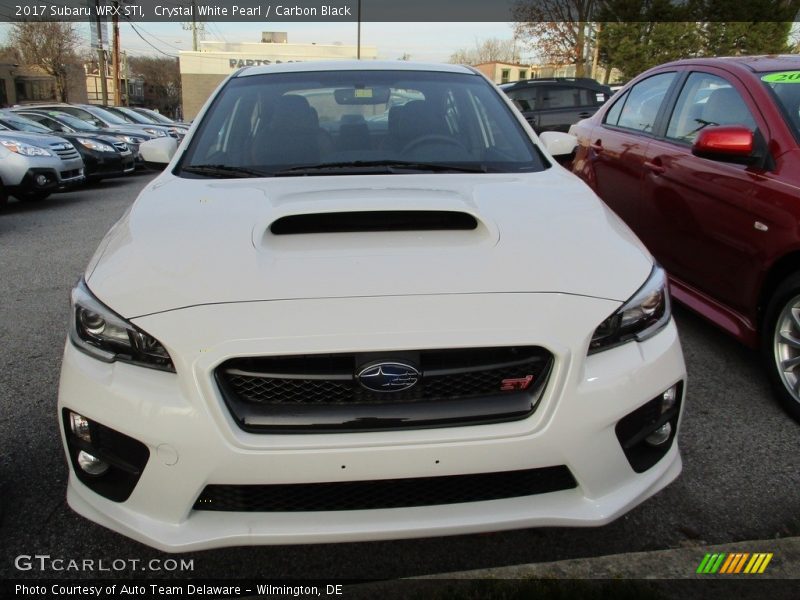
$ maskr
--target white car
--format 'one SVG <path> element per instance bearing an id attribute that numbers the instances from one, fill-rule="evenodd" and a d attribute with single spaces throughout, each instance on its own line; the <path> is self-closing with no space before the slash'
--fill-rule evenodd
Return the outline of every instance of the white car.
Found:
<path id="1" fill-rule="evenodd" d="M 499 89 L 477 72 L 462 66 L 336 61 L 247 68 L 232 74 L 210 99 L 177 152 L 172 138 L 142 144 L 145 160 L 170 163 L 107 235 L 76 288 L 59 392 L 61 432 L 70 467 L 68 503 L 79 514 L 148 545 L 174 552 L 235 545 L 334 542 L 434 536 L 541 526 L 595 526 L 610 522 L 669 484 L 682 470 L 677 442 L 686 373 L 663 272 L 629 229 L 579 180 L 556 164 L 546 149 L 564 147 L 559 133 L 539 140 Z M 401 105 L 391 103 L 400 94 L 413 99 Z"/>

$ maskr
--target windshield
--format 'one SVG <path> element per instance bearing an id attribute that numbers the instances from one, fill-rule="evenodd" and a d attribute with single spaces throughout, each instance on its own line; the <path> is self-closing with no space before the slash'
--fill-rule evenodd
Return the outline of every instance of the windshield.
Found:
<path id="1" fill-rule="evenodd" d="M 128 124 L 128 122 L 114 114 L 106 110 L 101 107 L 94 106 L 89 109 L 85 109 L 90 113 L 108 123 L 119 125 L 124 125 Z"/>
<path id="2" fill-rule="evenodd" d="M 154 121 L 142 115 L 137 112 L 125 107 L 118 107 L 117 110 L 126 118 L 131 122 L 139 124 L 154 124 Z"/>
<path id="3" fill-rule="evenodd" d="M 78 131 L 100 131 L 100 128 L 89 122 L 65 113 L 47 113 L 53 118 Z"/>
<path id="4" fill-rule="evenodd" d="M 9 115 L 3 112 L 0 116 L 0 120 L 2 120 L 6 126 L 15 130 L 34 133 L 44 133 L 48 134 L 52 133 L 52 130 L 32 120 L 16 115 Z"/>
<path id="5" fill-rule="evenodd" d="M 151 118 L 154 123 L 167 124 L 173 124 L 176 122 L 171 119 L 153 111 L 145 109 L 141 109 L 142 111 L 140 114 L 146 115 L 147 117 Z"/>
<path id="6" fill-rule="evenodd" d="M 436 166 L 436 171 L 519 172 L 540 170 L 545 167 L 535 147 L 497 91 L 481 77 L 472 74 L 414 71 L 372 71 L 368 70 L 265 74 L 232 78 L 212 104 L 179 167 L 179 175 L 212 177 L 370 173 L 427 171 Z"/>
<path id="7" fill-rule="evenodd" d="M 759 77 L 764 85 L 771 90 L 779 105 L 783 109 L 784 115 L 786 121 L 792 129 L 796 137 L 800 140 L 800 71 L 780 71 L 782 72 L 759 73 Z"/>

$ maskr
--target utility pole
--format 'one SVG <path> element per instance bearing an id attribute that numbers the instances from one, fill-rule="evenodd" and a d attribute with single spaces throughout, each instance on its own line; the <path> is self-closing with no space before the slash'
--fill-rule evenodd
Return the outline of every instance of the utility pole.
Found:
<path id="1" fill-rule="evenodd" d="M 199 27 L 196 18 L 196 4 L 195 0 L 191 0 L 191 23 L 182 23 L 182 28 L 184 31 L 188 30 L 192 30 L 192 50 L 196 52 L 198 51 L 198 30 L 204 31 L 204 25 L 201 23 Z"/>
<path id="2" fill-rule="evenodd" d="M 114 91 L 114 105 L 118 106 L 122 105 L 122 101 L 120 85 L 120 60 L 119 37 L 119 26 L 118 17 L 116 13 L 112 16 L 113 30 L 113 69 Z M 114 6 L 118 8 L 120 3 L 116 0 L 114 0 Z"/>
<path id="3" fill-rule="evenodd" d="M 108 105 L 108 94 L 106 78 L 106 65 L 103 44 L 101 20 L 99 13 L 100 12 L 96 10 L 97 18 L 96 26 L 97 30 L 98 46 L 98 63 L 101 85 L 102 105 Z M 100 7 L 100 0 L 95 0 L 95 5 L 96 9 Z"/>
<path id="4" fill-rule="evenodd" d="M 196 12 L 196 5 L 195 0 L 192 0 L 191 6 L 192 8 L 192 35 L 193 51 L 198 52 L 198 37 L 197 33 Z"/>
<path id="5" fill-rule="evenodd" d="M 357 18 L 358 22 L 357 27 L 357 59 L 360 60 L 361 58 L 361 0 L 358 0 L 357 9 Z"/>

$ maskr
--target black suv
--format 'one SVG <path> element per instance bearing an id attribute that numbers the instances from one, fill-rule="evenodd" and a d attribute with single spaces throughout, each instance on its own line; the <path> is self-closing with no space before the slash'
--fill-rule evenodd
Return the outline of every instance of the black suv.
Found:
<path id="1" fill-rule="evenodd" d="M 545 131 L 558 131 L 567 132 L 570 126 L 580 120 L 590 116 L 611 97 L 612 92 L 609 87 L 589 78 L 559 78 L 525 80 L 503 84 L 499 86 L 512 100 L 537 133 Z"/>

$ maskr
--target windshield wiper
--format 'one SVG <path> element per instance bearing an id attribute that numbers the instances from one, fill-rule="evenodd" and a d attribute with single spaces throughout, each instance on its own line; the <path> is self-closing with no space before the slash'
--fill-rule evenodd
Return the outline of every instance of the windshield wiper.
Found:
<path id="1" fill-rule="evenodd" d="M 405 171 L 454 172 L 477 173 L 489 173 L 489 168 L 483 164 L 473 165 L 405 161 L 399 160 L 377 160 L 375 161 L 356 161 L 324 163 L 313 165 L 300 165 L 273 172 L 272 175 L 277 176 L 321 175 L 334 174 L 346 174 L 353 171 L 363 172 L 394 173 Z"/>
<path id="2" fill-rule="evenodd" d="M 244 167 L 220 164 L 204 164 L 200 165 L 191 165 L 180 168 L 182 172 L 196 174 L 210 177 L 229 178 L 262 177 L 270 176 L 270 173 Z"/>

